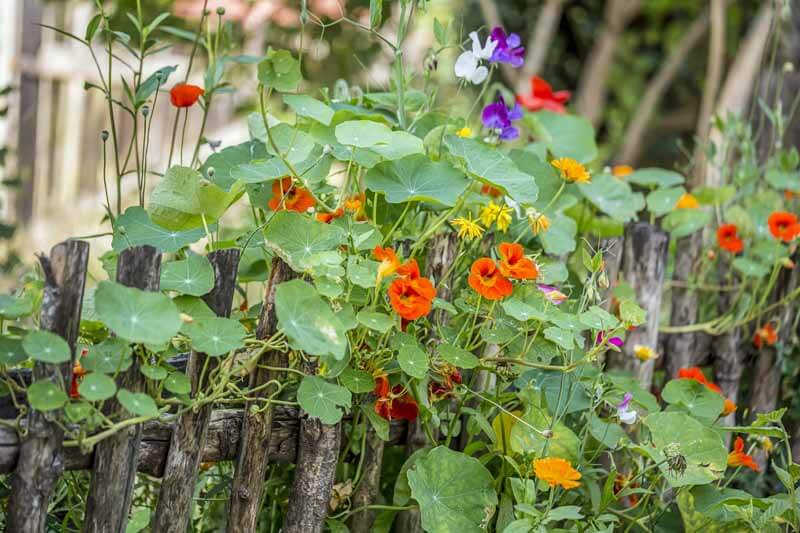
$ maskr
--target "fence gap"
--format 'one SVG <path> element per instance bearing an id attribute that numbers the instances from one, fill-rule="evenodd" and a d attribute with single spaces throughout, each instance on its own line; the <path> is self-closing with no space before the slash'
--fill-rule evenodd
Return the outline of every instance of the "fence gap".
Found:
<path id="1" fill-rule="evenodd" d="M 62 449 L 63 431 L 57 422 L 61 415 L 61 410 L 44 413 L 31 409 L 27 418 L 27 433 L 20 445 L 16 469 L 12 478 L 8 514 L 8 531 L 23 532 L 44 532 L 46 528 L 48 505 L 57 481 L 64 469 Z M 36 362 L 33 368 L 33 381 L 47 379 L 69 391 L 75 354 L 75 346 L 79 327 L 89 251 L 89 244 L 83 241 L 72 240 L 63 242 L 53 247 L 49 257 L 43 255 L 39 258 L 45 278 L 45 284 L 40 316 L 40 329 L 49 331 L 62 337 L 70 347 L 71 361 L 59 364 L 48 364 Z"/>
<path id="2" fill-rule="evenodd" d="M 83 532 L 117 533 L 125 530 L 132 499 L 137 467 L 142 428 L 140 423 L 121 430 L 96 445 L 94 457 L 93 474 L 87 499 L 87 506 Z M 148 291 L 158 291 L 160 284 L 161 253 L 153 246 L 139 246 L 124 250 L 119 254 L 116 280 L 122 285 Z M 145 380 L 139 369 L 139 362 L 135 354 L 130 368 L 117 378 L 118 387 L 140 393 L 144 388 Z M 106 402 L 104 409 L 107 415 L 122 409 L 115 398 Z"/>
<path id="3" fill-rule="evenodd" d="M 232 485 L 230 504 L 228 515 L 228 531 L 255 531 L 256 524 L 264 489 L 265 476 L 269 460 L 269 448 L 267 444 L 271 441 L 274 409 L 270 404 L 259 413 L 260 401 L 247 402 L 245 406 L 235 473 Z M 277 257 L 273 259 L 256 333 L 256 338 L 261 340 L 271 337 L 277 330 L 277 317 L 275 309 L 275 291 L 278 285 L 293 278 L 295 274 L 284 261 Z M 258 367 L 251 373 L 249 386 L 251 390 L 259 386 L 281 378 L 283 373 Z M 277 351 L 271 351 L 261 355 L 260 362 L 274 368 L 286 367 L 288 360 L 287 354 Z M 276 387 L 271 386 L 251 394 L 260 400 L 269 397 L 276 392 Z"/>
<path id="4" fill-rule="evenodd" d="M 194 410 L 187 411 L 177 418 L 171 437 L 154 520 L 152 527 L 153 531 L 172 533 L 184 533 L 187 529 L 192 511 L 192 499 L 202 451 L 205 444 L 211 412 L 213 407 L 210 402 Z M 212 252 L 207 256 L 215 272 L 215 287 L 202 298 L 217 316 L 229 317 L 233 298 L 240 254 L 238 249 L 225 249 Z M 204 354 L 192 351 L 189 358 L 186 372 L 191 382 L 193 399 L 208 384 L 199 382 L 203 367 L 208 363 L 207 377 L 216 365 L 217 358 L 210 358 Z"/>

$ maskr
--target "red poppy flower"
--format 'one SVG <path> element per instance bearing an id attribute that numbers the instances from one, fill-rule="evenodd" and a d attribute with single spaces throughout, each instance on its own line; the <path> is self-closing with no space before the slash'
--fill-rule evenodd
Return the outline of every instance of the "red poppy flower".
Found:
<path id="1" fill-rule="evenodd" d="M 411 321 L 426 315 L 431 311 L 432 305 L 432 301 L 436 295 L 436 290 L 430 281 L 426 278 L 411 279 L 403 278 L 397 278 L 391 284 L 388 290 L 388 293 L 392 307 L 399 316 L 406 320 Z"/>
<path id="2" fill-rule="evenodd" d="M 316 213 L 316 219 L 321 222 L 329 224 L 333 220 L 342 217 L 344 214 L 344 210 L 341 208 L 337 208 L 334 212 L 330 213 Z"/>
<path id="3" fill-rule="evenodd" d="M 418 415 L 418 405 L 412 396 L 400 385 L 396 385 L 390 392 L 388 378 L 384 375 L 376 377 L 376 382 L 375 393 L 378 397 L 373 408 L 377 414 L 386 420 L 401 419 L 412 421 L 416 419 Z"/>
<path id="4" fill-rule="evenodd" d="M 730 253 L 737 254 L 742 252 L 744 247 L 743 242 L 737 235 L 737 227 L 733 224 L 722 224 L 717 231 L 717 238 L 719 246 Z"/>
<path id="5" fill-rule="evenodd" d="M 499 269 L 502 274 L 507 277 L 517 279 L 535 279 L 538 275 L 538 270 L 534 262 L 525 256 L 523 247 L 517 243 L 500 243 L 498 250 L 502 258 L 499 262 Z"/>
<path id="6" fill-rule="evenodd" d="M 776 330 L 770 322 L 755 331 L 753 342 L 756 348 L 760 349 L 764 345 L 771 346 L 775 344 L 779 338 Z"/>
<path id="7" fill-rule="evenodd" d="M 289 211 L 304 212 L 315 205 L 315 201 L 313 197 L 307 189 L 294 185 L 291 178 L 287 177 L 280 180 L 274 181 L 272 187 L 273 196 L 268 203 L 270 209 L 276 211 L 284 209 Z"/>
<path id="8" fill-rule="evenodd" d="M 744 450 L 744 442 L 741 437 L 737 437 L 734 444 L 734 450 L 729 453 L 727 460 L 728 466 L 737 467 L 743 466 L 751 469 L 754 471 L 759 472 L 760 470 L 758 466 L 750 455 L 746 454 Z"/>
<path id="9" fill-rule="evenodd" d="M 471 287 L 483 297 L 489 300 L 500 300 L 512 294 L 513 290 L 513 286 L 509 280 L 503 276 L 494 261 L 491 258 L 485 257 L 476 260 L 472 265 L 470 274 L 468 278 L 468 282 Z"/>
<path id="10" fill-rule="evenodd" d="M 202 88 L 195 85 L 181 83 L 174 86 L 170 91 L 170 98 L 173 106 L 180 108 L 190 107 L 195 104 L 204 93 Z"/>
<path id="11" fill-rule="evenodd" d="M 558 113 L 562 113 L 566 112 L 564 104 L 569 101 L 571 95 L 569 91 L 564 90 L 554 92 L 550 84 L 543 79 L 537 76 L 532 76 L 530 79 L 531 89 L 530 94 L 519 94 L 515 97 L 520 104 L 530 111 L 537 111 L 543 109 Z"/>
<path id="12" fill-rule="evenodd" d="M 791 213 L 779 211 L 771 214 L 768 219 L 768 223 L 771 234 L 776 238 L 788 243 L 800 236 L 800 224 L 797 216 Z"/>
<path id="13" fill-rule="evenodd" d="M 711 390 L 720 394 L 722 389 L 712 382 L 709 382 L 699 367 L 691 367 L 689 368 L 680 368 L 678 374 L 678 379 L 690 379 L 698 382 L 704 385 Z"/>

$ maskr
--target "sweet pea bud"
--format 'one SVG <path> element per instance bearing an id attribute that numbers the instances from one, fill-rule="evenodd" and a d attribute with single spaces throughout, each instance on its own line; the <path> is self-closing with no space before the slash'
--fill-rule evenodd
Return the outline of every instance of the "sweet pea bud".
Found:
<path id="1" fill-rule="evenodd" d="M 142 112 L 143 116 L 147 117 L 149 114 L 150 110 L 149 106 L 143 106 L 142 108 Z"/>
<path id="2" fill-rule="evenodd" d="M 598 286 L 602 289 L 608 289 L 610 285 L 608 277 L 605 271 L 604 271 L 602 272 L 601 272 L 598 278 Z"/>
<path id="3" fill-rule="evenodd" d="M 107 141 L 109 137 L 109 132 L 106 130 L 102 130 L 101 134 L 101 138 L 103 142 Z"/>
<path id="4" fill-rule="evenodd" d="M 217 15 L 222 16 L 225 14 L 225 8 L 222 6 L 218 7 L 217 7 L 216 11 Z"/>

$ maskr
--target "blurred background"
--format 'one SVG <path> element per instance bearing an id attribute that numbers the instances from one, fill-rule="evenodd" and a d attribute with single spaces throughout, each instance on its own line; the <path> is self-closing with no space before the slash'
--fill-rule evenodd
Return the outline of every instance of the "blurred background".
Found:
<path id="1" fill-rule="evenodd" d="M 411 72 L 435 65 L 441 104 L 448 106 L 469 105 L 477 95 L 471 88 L 458 90 L 451 68 L 459 50 L 453 48 L 434 58 L 428 54 L 433 42 L 433 19 L 437 19 L 463 40 L 471 30 L 501 25 L 520 34 L 528 53 L 523 69 L 501 71 L 498 79 L 515 92 L 528 92 L 530 76 L 537 74 L 548 80 L 556 90 L 571 90 L 570 109 L 587 117 L 596 126 L 602 155 L 599 164 L 614 163 L 685 170 L 690 163 L 698 124 L 703 115 L 703 90 L 717 76 L 716 113 L 747 112 L 754 91 L 767 90 L 758 87 L 769 32 L 782 2 L 739 0 L 725 4 L 724 37 L 716 54 L 709 54 L 710 6 L 701 0 L 419 0 L 420 15 L 407 41 L 405 59 Z M 3 289 L 15 285 L 20 263 L 30 263 L 36 251 L 46 250 L 66 237 L 93 235 L 109 230 L 102 222 L 103 130 L 109 128 L 106 101 L 91 85 L 99 83 L 93 57 L 104 66 L 109 61 L 101 39 L 95 41 L 92 55 L 85 45 L 46 26 L 53 26 L 81 37 L 95 12 L 95 0 L 0 0 L 0 261 Z M 209 10 L 225 7 L 223 37 L 238 54 L 259 56 L 270 46 L 304 51 L 303 69 L 308 89 L 332 89 L 339 78 L 368 92 L 388 86 L 390 51 L 351 26 L 336 23 L 343 13 L 369 24 L 369 0 L 307 0 L 307 7 L 318 23 L 301 25 L 301 0 L 209 0 Z M 215 99 L 205 132 L 212 146 L 224 146 L 247 140 L 246 113 L 254 109 L 255 67 L 247 63 L 232 66 L 232 91 Z M 145 13 L 168 12 L 173 35 L 197 26 L 204 0 L 142 0 Z M 155 103 L 149 167 L 165 168 L 173 114 L 165 94 Z M 174 80 L 183 77 L 192 42 L 178 38 L 176 44 L 149 58 L 145 73 L 167 65 L 178 65 Z M 131 23 L 126 15 L 135 10 L 135 0 L 103 1 L 119 28 Z M 392 35 L 399 10 L 396 2 L 384 0 L 382 33 Z M 131 120 L 120 111 L 114 116 L 124 144 L 131 134 Z M 110 245 L 110 237 L 98 237 L 92 247 L 96 254 Z M 115 73 L 126 69 L 124 56 L 111 59 Z M 194 69 L 190 81 L 202 85 L 202 67 Z M 190 120 L 188 137 L 200 126 Z M 130 193 L 137 188 L 131 175 Z"/>

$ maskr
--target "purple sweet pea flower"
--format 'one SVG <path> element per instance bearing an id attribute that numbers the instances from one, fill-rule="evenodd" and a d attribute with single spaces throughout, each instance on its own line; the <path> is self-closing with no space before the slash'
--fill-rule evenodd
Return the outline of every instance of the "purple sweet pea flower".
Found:
<path id="1" fill-rule="evenodd" d="M 617 405 L 617 413 L 620 419 L 620 421 L 626 424 L 632 424 L 636 422 L 637 414 L 635 410 L 630 409 L 630 404 L 633 397 L 631 393 L 626 392 L 623 397 L 622 402 Z"/>
<path id="2" fill-rule="evenodd" d="M 555 305 L 559 305 L 565 302 L 569 298 L 564 294 L 555 286 L 542 284 L 538 284 L 537 287 L 539 291 L 541 291 L 548 300 Z"/>
<path id="3" fill-rule="evenodd" d="M 516 139 L 519 135 L 519 131 L 516 127 L 512 126 L 512 121 L 520 120 L 522 117 L 522 110 L 518 103 L 515 103 L 514 107 L 508 109 L 502 96 L 499 96 L 497 101 L 488 105 L 483 109 L 482 116 L 482 123 L 486 128 L 498 131 L 500 140 L 511 140 Z"/>
<path id="4" fill-rule="evenodd" d="M 491 39 L 498 43 L 490 59 L 491 62 L 496 62 L 509 64 L 514 68 L 518 68 L 522 66 L 524 62 L 524 55 L 525 49 L 521 46 L 521 40 L 518 34 L 512 33 L 507 35 L 502 27 L 496 27 L 492 30 Z"/>
<path id="5" fill-rule="evenodd" d="M 608 338 L 608 343 L 618 348 L 620 348 L 624 345 L 624 341 L 619 337 L 615 337 Z M 603 331 L 599 331 L 596 337 L 595 344 L 598 345 L 602 343 L 605 337 Z"/>

